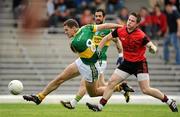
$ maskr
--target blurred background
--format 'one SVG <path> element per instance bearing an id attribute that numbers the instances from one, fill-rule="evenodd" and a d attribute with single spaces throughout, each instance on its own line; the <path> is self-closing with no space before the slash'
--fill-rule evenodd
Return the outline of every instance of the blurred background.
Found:
<path id="1" fill-rule="evenodd" d="M 62 22 L 69 18 L 73 18 L 77 20 L 81 26 L 86 24 L 90 24 L 94 22 L 93 14 L 97 8 L 101 8 L 105 10 L 107 15 L 106 18 L 106 22 L 110 22 L 122 24 L 125 24 L 129 13 L 134 12 L 139 12 L 142 18 L 141 25 L 142 30 L 158 45 L 159 49 L 157 55 L 153 55 L 147 52 L 147 58 L 149 62 L 149 70 L 151 82 L 151 85 L 159 89 L 168 95 L 176 96 L 180 96 L 180 65 L 176 59 L 177 51 L 180 47 L 174 48 L 173 44 L 169 44 L 170 59 L 163 59 L 163 44 L 166 37 L 169 33 L 167 33 L 169 26 L 167 19 L 168 15 L 167 11 L 165 9 L 165 3 L 169 0 L 47 0 L 41 7 L 44 9 L 41 17 L 45 23 L 41 29 L 38 29 L 39 35 L 30 37 L 19 34 L 22 32 L 18 29 L 22 23 L 21 20 L 23 11 L 31 4 L 31 0 L 0 0 L 0 96 L 6 95 L 10 95 L 7 87 L 9 82 L 14 79 L 22 81 L 24 85 L 24 90 L 22 94 L 30 94 L 39 92 L 53 79 L 69 64 L 74 61 L 77 57 L 69 48 L 69 42 L 63 31 Z M 59 95 L 66 94 L 75 94 L 78 89 L 81 77 L 77 77 L 65 83 L 55 91 L 50 93 Z M 113 71 L 116 67 L 116 61 L 118 57 L 118 53 L 114 51 L 115 49 L 113 42 L 108 51 L 108 66 L 105 75 L 106 80 L 108 80 Z M 136 90 L 132 95 L 142 95 L 138 86 L 137 80 L 133 75 L 127 79 L 128 83 Z M 173 4 L 173 11 L 179 12 L 180 8 L 179 0 L 170 0 Z M 171 22 L 172 24 L 179 25 L 175 22 Z M 36 11 L 32 16 L 36 17 Z M 114 94 L 118 96 L 118 93 Z"/>

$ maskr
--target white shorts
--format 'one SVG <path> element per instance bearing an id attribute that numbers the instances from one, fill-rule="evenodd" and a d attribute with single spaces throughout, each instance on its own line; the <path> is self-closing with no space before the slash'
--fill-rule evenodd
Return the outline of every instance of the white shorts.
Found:
<path id="1" fill-rule="evenodd" d="M 86 81 L 91 82 L 93 82 L 98 79 L 100 71 L 100 67 L 99 62 L 97 62 L 93 65 L 87 65 L 82 62 L 80 58 L 78 58 L 75 62 L 77 66 L 80 73 Z"/>
<path id="2" fill-rule="evenodd" d="M 100 71 L 100 75 L 101 73 L 102 75 L 107 67 L 107 61 L 103 60 L 101 66 L 99 67 Z"/>

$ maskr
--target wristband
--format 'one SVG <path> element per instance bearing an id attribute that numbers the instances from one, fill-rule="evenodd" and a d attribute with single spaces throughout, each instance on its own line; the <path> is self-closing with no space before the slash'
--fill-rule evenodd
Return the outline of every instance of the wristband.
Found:
<path id="1" fill-rule="evenodd" d="M 119 53 L 119 57 L 123 57 L 123 53 Z"/>

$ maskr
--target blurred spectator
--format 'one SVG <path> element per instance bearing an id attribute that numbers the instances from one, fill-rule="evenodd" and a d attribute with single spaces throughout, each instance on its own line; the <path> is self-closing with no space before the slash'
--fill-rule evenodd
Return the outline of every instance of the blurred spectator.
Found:
<path id="1" fill-rule="evenodd" d="M 169 61 L 169 51 L 168 46 L 170 43 L 174 46 L 176 53 L 176 64 L 180 65 L 180 47 L 179 43 L 180 35 L 180 15 L 178 11 L 177 10 L 173 10 L 173 4 L 171 2 L 167 2 L 169 3 L 166 3 L 165 8 L 166 12 L 167 20 L 169 31 L 167 36 L 164 41 L 164 57 L 165 63 L 168 63 Z"/>
<path id="2" fill-rule="evenodd" d="M 141 7 L 140 10 L 139 15 L 140 13 L 141 19 L 140 26 L 143 31 L 149 36 L 152 37 L 152 31 L 151 33 L 152 25 L 152 21 L 151 16 L 148 9 L 145 7 Z"/>
<path id="3" fill-rule="evenodd" d="M 25 0 L 22 2 L 28 2 L 28 3 L 27 7 L 23 10 L 20 20 L 20 25 L 19 30 L 20 28 L 20 34 L 25 36 L 25 35 L 29 37 L 27 38 L 34 38 L 34 36 L 36 36 L 40 34 L 40 32 L 38 31 L 36 31 L 43 27 L 47 25 L 47 14 L 45 4 L 46 6 L 46 1 L 42 0 Z"/>
<path id="4" fill-rule="evenodd" d="M 83 10 L 89 7 L 89 3 L 90 4 L 92 0 L 74 0 L 75 3 L 77 7 L 77 13 L 82 13 Z"/>
<path id="5" fill-rule="evenodd" d="M 107 7 L 107 13 L 114 13 L 114 11 L 118 11 L 120 9 L 125 6 L 125 0 L 108 0 Z"/>
<path id="6" fill-rule="evenodd" d="M 180 0 L 176 0 L 175 6 L 176 6 L 178 11 L 180 12 Z"/>
<path id="7" fill-rule="evenodd" d="M 178 10 L 180 13 L 180 0 L 164 0 L 165 4 L 165 5 L 170 2 L 173 4 L 173 8 L 174 10 Z"/>
<path id="8" fill-rule="evenodd" d="M 153 7 L 154 9 L 155 5 L 159 4 L 157 5 L 159 5 L 161 10 L 165 9 L 164 8 L 164 0 L 149 0 L 149 3 L 152 9 Z"/>
<path id="9" fill-rule="evenodd" d="M 66 0 L 67 7 L 69 11 L 69 18 L 76 19 L 74 20 L 78 21 L 77 10 L 77 6 L 75 0 Z"/>
<path id="10" fill-rule="evenodd" d="M 12 8 L 13 14 L 14 19 L 18 19 L 20 12 L 21 4 L 22 0 L 13 0 Z"/>
<path id="11" fill-rule="evenodd" d="M 28 5 L 28 1 L 26 0 L 13 0 L 12 9 L 13 14 L 13 18 L 15 19 L 14 27 L 17 27 L 18 23 L 18 21 L 17 21 L 20 17 L 27 7 Z"/>
<path id="12" fill-rule="evenodd" d="M 47 5 L 47 9 L 49 20 L 49 27 L 57 27 L 57 26 L 60 20 L 62 22 L 68 19 L 70 14 L 70 10 L 65 2 L 65 0 L 48 0 Z"/>
<path id="13" fill-rule="evenodd" d="M 88 24 L 92 24 L 93 22 L 93 15 L 90 9 L 86 8 L 83 12 L 80 18 L 80 25 L 82 26 Z"/>
<path id="14" fill-rule="evenodd" d="M 90 3 L 90 7 L 92 12 L 94 13 L 96 10 L 97 9 L 101 9 L 106 10 L 106 8 L 107 0 L 92 0 L 94 1 Z"/>
<path id="15" fill-rule="evenodd" d="M 93 1 L 91 0 L 74 0 L 76 4 L 77 5 L 81 5 L 85 3 L 85 4 L 89 4 L 91 2 L 89 1 Z"/>
<path id="16" fill-rule="evenodd" d="M 159 5 L 155 5 L 154 10 L 152 14 L 152 32 L 153 38 L 155 38 L 164 37 L 164 36 L 167 31 L 167 21 L 166 16 L 161 10 Z"/>
<path id="17" fill-rule="evenodd" d="M 117 22 L 118 24 L 122 24 L 122 25 L 126 24 L 126 23 L 128 19 L 129 11 L 127 7 L 123 7 L 119 10 L 118 19 L 117 17 Z"/>

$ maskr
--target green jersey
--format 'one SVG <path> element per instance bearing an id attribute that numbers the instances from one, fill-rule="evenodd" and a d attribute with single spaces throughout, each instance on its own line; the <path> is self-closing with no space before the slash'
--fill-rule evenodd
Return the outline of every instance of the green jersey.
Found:
<path id="1" fill-rule="evenodd" d="M 94 36 L 93 37 L 93 42 L 96 46 L 96 48 L 97 48 L 99 44 L 103 37 L 104 37 L 110 33 L 112 31 L 109 29 L 105 29 L 100 31 L 95 32 Z M 107 50 L 110 44 L 110 41 L 108 41 L 108 43 L 107 41 L 102 49 L 102 54 L 101 59 L 103 60 L 107 60 L 107 56 L 106 53 L 107 55 Z"/>
<path id="2" fill-rule="evenodd" d="M 83 63 L 89 65 L 96 63 L 98 59 L 97 55 L 95 54 L 96 48 L 96 47 L 92 40 L 97 28 L 96 29 L 96 25 L 86 25 L 82 27 L 81 27 L 75 35 L 76 36 L 72 37 L 71 42 L 71 48 L 73 52 L 78 53 L 79 56 Z"/>

